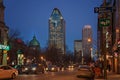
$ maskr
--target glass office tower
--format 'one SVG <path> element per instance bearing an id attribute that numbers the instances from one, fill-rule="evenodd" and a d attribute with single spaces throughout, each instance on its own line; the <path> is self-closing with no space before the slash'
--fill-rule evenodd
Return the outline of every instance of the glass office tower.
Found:
<path id="1" fill-rule="evenodd" d="M 60 49 L 62 54 L 65 54 L 65 21 L 62 16 L 58 8 L 54 8 L 52 13 L 49 19 L 49 47 L 55 47 L 59 49 Z"/>

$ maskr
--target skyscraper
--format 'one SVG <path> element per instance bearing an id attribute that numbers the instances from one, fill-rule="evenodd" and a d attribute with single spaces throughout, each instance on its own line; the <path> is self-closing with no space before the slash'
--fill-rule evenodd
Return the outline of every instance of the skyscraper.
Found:
<path id="1" fill-rule="evenodd" d="M 55 47 L 59 49 L 60 49 L 62 54 L 65 54 L 65 21 L 62 16 L 62 15 L 59 10 L 58 8 L 54 8 L 52 13 L 49 19 L 49 47 Z"/>
<path id="2" fill-rule="evenodd" d="M 84 62 L 87 62 L 91 60 L 91 55 L 92 41 L 92 29 L 90 25 L 85 25 L 82 31 L 82 42 L 83 54 Z"/>

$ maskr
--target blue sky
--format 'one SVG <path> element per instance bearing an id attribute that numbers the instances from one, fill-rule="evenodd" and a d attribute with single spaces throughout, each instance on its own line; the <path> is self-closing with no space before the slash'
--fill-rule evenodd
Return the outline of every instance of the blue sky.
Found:
<path id="1" fill-rule="evenodd" d="M 66 44 L 71 51 L 75 50 L 74 49 L 74 40 L 77 40 L 82 39 L 82 28 L 86 25 L 91 25 L 93 30 L 93 36 L 96 40 L 97 28 L 97 13 L 94 13 L 94 7 L 99 7 L 102 3 L 103 0 L 4 0 L 5 10 L 5 22 L 7 26 L 11 29 L 18 30 L 20 33 L 21 38 L 26 42 L 26 41 L 30 41 L 33 37 L 35 33 L 37 39 L 40 43 L 40 45 L 43 49 L 47 44 L 48 40 L 48 20 L 54 8 L 58 8 L 60 11 L 63 17 L 66 22 Z"/>

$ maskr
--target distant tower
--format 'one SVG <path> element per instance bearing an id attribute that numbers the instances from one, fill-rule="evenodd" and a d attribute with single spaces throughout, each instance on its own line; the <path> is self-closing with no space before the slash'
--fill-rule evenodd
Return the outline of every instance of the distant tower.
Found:
<path id="1" fill-rule="evenodd" d="M 54 8 L 52 13 L 49 19 L 49 47 L 55 47 L 59 49 L 60 49 L 62 54 L 65 54 L 65 22 L 59 10 L 60 9 Z"/>
<path id="2" fill-rule="evenodd" d="M 38 50 L 40 50 L 40 44 L 38 40 L 37 40 L 35 35 L 34 35 L 32 40 L 30 41 L 29 46 L 31 48 Z"/>
<path id="3" fill-rule="evenodd" d="M 5 25 L 4 18 L 4 10 L 5 8 L 3 4 L 3 0 L 0 0 L 0 45 L 7 46 L 8 44 L 8 32 L 9 28 Z M 0 48 L 0 64 L 6 65 L 7 63 L 7 53 L 3 53 L 7 51 L 4 51 L 7 49 L 4 49 Z"/>
<path id="4" fill-rule="evenodd" d="M 29 43 L 30 52 L 28 53 L 31 53 L 27 55 L 27 58 L 30 59 L 35 63 L 35 62 L 39 62 L 40 56 L 40 44 L 38 40 L 37 40 L 35 35 L 34 34 L 33 38 Z"/>
<path id="5" fill-rule="evenodd" d="M 92 43 L 93 39 L 92 41 L 92 29 L 90 25 L 85 25 L 82 31 L 82 41 L 83 55 L 84 61 L 87 62 L 91 60 L 91 55 Z"/>

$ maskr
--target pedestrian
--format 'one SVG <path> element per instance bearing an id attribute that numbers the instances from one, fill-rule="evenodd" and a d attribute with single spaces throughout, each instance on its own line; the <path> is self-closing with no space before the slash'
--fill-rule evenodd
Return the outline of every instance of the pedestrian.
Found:
<path id="1" fill-rule="evenodd" d="M 111 65 L 109 60 L 108 63 L 107 67 L 109 72 L 111 71 Z"/>
<path id="2" fill-rule="evenodd" d="M 104 66 L 103 65 L 103 61 L 101 61 L 100 60 L 99 65 L 101 72 L 101 76 L 103 76 L 103 70 Z"/>
<path id="3" fill-rule="evenodd" d="M 99 67 L 97 66 L 95 66 L 94 71 L 95 71 L 95 75 L 96 77 L 100 77 L 101 73 L 101 71 Z"/>

